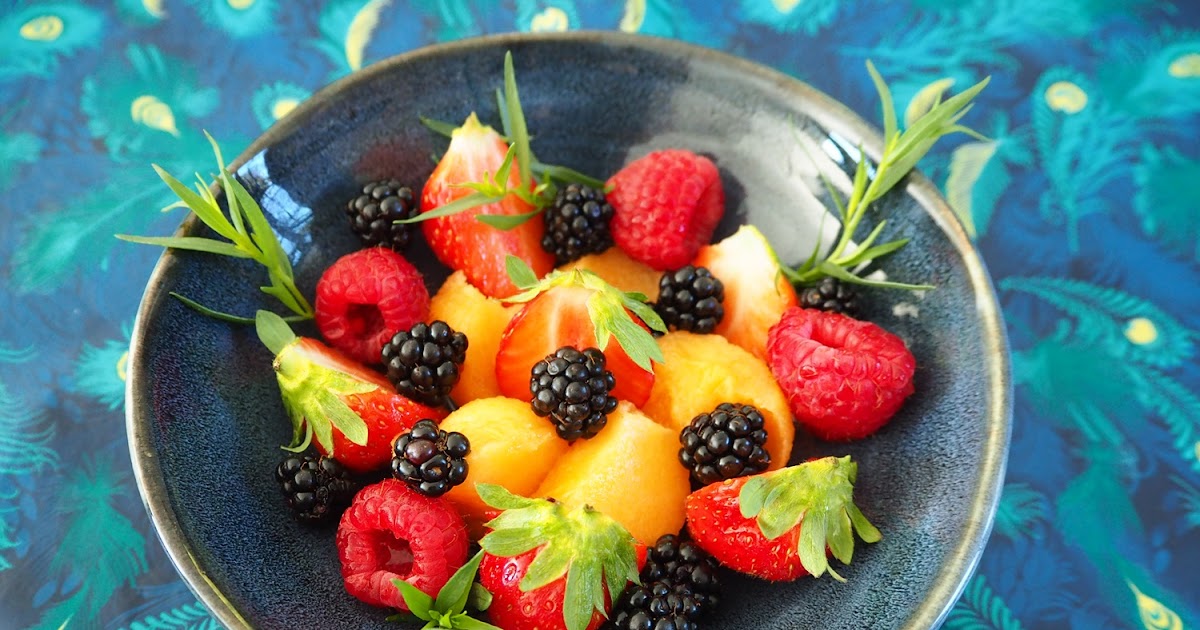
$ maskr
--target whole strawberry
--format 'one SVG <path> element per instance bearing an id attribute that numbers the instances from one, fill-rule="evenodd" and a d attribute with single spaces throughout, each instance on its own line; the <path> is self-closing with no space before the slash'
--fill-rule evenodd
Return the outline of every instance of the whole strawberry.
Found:
<path id="1" fill-rule="evenodd" d="M 336 458 L 346 469 L 361 473 L 383 468 L 390 463 L 393 455 L 392 442 L 398 434 L 408 431 L 418 421 L 425 418 L 439 419 L 447 415 L 445 410 L 426 406 L 397 394 L 384 377 L 315 339 L 296 337 L 282 317 L 265 311 L 259 311 L 255 324 L 261 341 L 276 355 L 272 366 L 276 372 L 284 404 L 293 425 L 293 441 L 288 450 L 303 451 L 311 442 L 322 455 Z"/>
<path id="2" fill-rule="evenodd" d="M 400 254 L 384 247 L 374 247 L 354 252 L 340 258 L 324 271 L 316 287 L 315 322 L 326 341 L 359 362 L 378 365 L 382 360 L 381 350 L 394 334 L 424 320 L 428 314 L 429 296 L 420 272 Z"/>
<path id="3" fill-rule="evenodd" d="M 668 149 L 651 153 L 627 165 L 609 179 L 608 185 L 611 189 L 607 197 L 614 210 L 611 226 L 613 241 L 631 257 L 661 271 L 678 269 L 690 263 L 702 246 L 710 242 L 714 231 L 724 212 L 725 197 L 717 166 L 707 158 L 683 149 Z"/>
<path id="4" fill-rule="evenodd" d="M 552 501 L 515 496 L 498 486 L 480 483 L 477 488 L 481 498 L 489 505 L 503 511 L 486 525 L 492 530 L 479 542 L 484 552 L 479 575 L 481 584 L 493 596 L 487 612 L 490 622 L 505 630 L 595 630 L 604 622 L 614 593 L 620 593 L 628 583 L 638 579 L 639 566 L 645 561 L 646 549 L 615 521 L 589 507 L 570 509 Z"/>
<path id="5" fill-rule="evenodd" d="M 902 340 L 873 323 L 857 320 L 839 313 L 793 307 L 785 311 L 779 322 L 769 330 L 767 342 L 767 360 L 772 372 L 788 398 L 790 408 L 799 422 L 821 440 L 846 441 L 869 436 L 886 424 L 914 390 L 912 379 L 916 365 L 915 359 Z"/>
<path id="6" fill-rule="evenodd" d="M 847 457 L 828 457 L 749 477 L 740 477 L 709 485 L 690 494 L 686 501 L 687 528 L 694 541 L 724 566 L 765 580 L 788 581 L 810 574 L 818 578 L 827 571 L 837 580 L 844 581 L 829 565 L 828 553 L 845 564 L 851 561 L 854 545 L 853 532 L 866 542 L 877 542 L 882 536 L 853 502 L 853 488 L 858 466 Z"/>

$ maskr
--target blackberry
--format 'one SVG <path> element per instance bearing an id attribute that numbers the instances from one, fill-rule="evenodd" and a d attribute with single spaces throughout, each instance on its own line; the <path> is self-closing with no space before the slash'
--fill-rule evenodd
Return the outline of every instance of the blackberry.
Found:
<path id="1" fill-rule="evenodd" d="M 468 466 L 465 457 L 470 451 L 469 441 L 462 433 L 442 431 L 433 420 L 425 419 L 414 424 L 411 430 L 398 436 L 393 446 L 394 454 L 392 461 L 393 476 L 426 496 L 437 497 L 446 493 L 454 486 L 462 483 L 467 476 Z"/>
<path id="2" fill-rule="evenodd" d="M 659 538 L 654 547 L 648 550 L 647 561 L 640 573 L 640 585 L 630 585 L 615 602 L 609 627 L 621 630 L 696 630 L 701 616 L 713 612 L 719 601 L 719 582 L 716 561 L 692 542 L 669 533 Z"/>
<path id="3" fill-rule="evenodd" d="M 850 285 L 832 277 L 824 277 L 817 285 L 804 288 L 799 295 L 800 306 L 825 311 L 842 313 L 850 316 L 856 315 L 858 308 L 857 293 Z"/>
<path id="4" fill-rule="evenodd" d="M 603 192 L 582 184 L 572 183 L 558 190 L 554 203 L 546 210 L 545 217 L 546 228 L 542 241 L 542 248 L 555 255 L 556 263 L 560 265 L 573 261 L 587 254 L 603 252 L 614 244 L 609 226 L 614 213 Z"/>
<path id="5" fill-rule="evenodd" d="M 415 401 L 434 406 L 448 404 L 448 393 L 460 380 L 460 368 L 465 359 L 468 340 L 464 333 L 454 331 L 445 321 L 437 320 L 429 324 L 417 323 L 408 330 L 398 332 L 382 347 L 382 357 L 389 379 L 399 393 Z"/>
<path id="6" fill-rule="evenodd" d="M 336 460 L 326 457 L 292 455 L 286 458 L 275 468 L 275 477 L 294 517 L 303 524 L 320 524 L 337 518 L 351 502 L 359 486 Z"/>
<path id="7" fill-rule="evenodd" d="M 765 471 L 770 463 L 769 453 L 764 449 L 767 435 L 762 414 L 753 406 L 722 403 L 711 412 L 699 414 L 681 431 L 680 438 L 682 447 L 679 453 L 680 462 L 691 471 L 692 479 L 703 485 L 732 478 Z"/>
<path id="8" fill-rule="evenodd" d="M 723 302 L 724 296 L 723 283 L 706 268 L 689 265 L 672 272 L 663 273 L 659 283 L 659 295 L 655 310 L 670 328 L 698 333 L 711 333 L 720 322 L 724 314 Z"/>
<path id="9" fill-rule="evenodd" d="M 557 434 L 564 440 L 573 441 L 580 438 L 586 439 L 595 436 L 606 424 L 608 415 L 616 408 L 617 399 L 609 394 L 615 385 L 614 375 L 607 370 L 605 358 L 600 350 L 592 347 L 582 351 L 569 346 L 564 346 L 534 365 L 531 371 L 530 389 L 532 394 L 531 407 L 536 414 L 543 417 L 549 416 L 554 422 Z"/>
<path id="10" fill-rule="evenodd" d="M 397 250 L 402 249 L 408 243 L 411 226 L 407 224 L 396 224 L 396 220 L 414 218 L 419 212 L 418 203 L 413 191 L 395 179 L 367 183 L 362 189 L 362 193 L 347 204 L 346 211 L 351 223 L 351 228 L 360 238 L 364 246 L 368 247 L 380 245 Z"/>

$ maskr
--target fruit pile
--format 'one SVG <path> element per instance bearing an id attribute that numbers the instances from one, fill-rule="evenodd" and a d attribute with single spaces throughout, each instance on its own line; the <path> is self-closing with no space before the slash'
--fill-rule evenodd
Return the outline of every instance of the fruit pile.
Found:
<path id="1" fill-rule="evenodd" d="M 857 298 L 848 283 L 861 280 L 844 267 L 870 259 L 861 253 L 840 260 L 841 244 L 827 260 L 793 269 L 781 265 L 764 235 L 750 224 L 712 243 L 726 204 L 721 176 L 713 160 L 681 148 L 654 151 L 628 163 L 604 182 L 537 161 L 530 148 L 510 58 L 506 60 L 504 136 L 471 114 L 459 127 L 420 193 L 396 179 L 367 183 L 345 209 L 365 248 L 345 255 L 325 270 L 316 288 L 314 319 L 322 339 L 297 337 L 282 316 L 260 310 L 255 320 L 260 339 L 272 353 L 283 402 L 293 426 L 292 452 L 274 471 L 285 501 L 301 524 L 338 522 L 336 540 L 347 592 L 369 604 L 396 609 L 436 627 L 582 630 L 608 626 L 624 629 L 697 628 L 719 602 L 719 576 L 727 570 L 776 581 L 836 573 L 828 558 L 849 563 L 856 536 L 871 543 L 882 536 L 852 501 L 858 465 L 846 456 L 809 460 L 792 449 L 797 425 L 821 440 L 862 440 L 887 424 L 913 390 L 914 358 L 902 340 L 872 323 L 852 318 Z M 403 252 L 419 225 L 421 235 L 451 274 L 432 296 Z M 856 223 L 862 208 L 840 207 L 843 219 Z M 853 200 L 871 196 L 864 173 Z M 875 246 L 881 255 L 899 248 L 891 243 Z"/>

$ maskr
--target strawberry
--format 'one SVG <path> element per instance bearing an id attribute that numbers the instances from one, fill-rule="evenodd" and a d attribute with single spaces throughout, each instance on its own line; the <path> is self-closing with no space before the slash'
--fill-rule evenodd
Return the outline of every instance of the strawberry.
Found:
<path id="1" fill-rule="evenodd" d="M 717 167 L 711 160 L 686 150 L 669 149 L 653 152 L 628 164 L 609 179 L 608 201 L 614 209 L 611 230 L 614 242 L 631 257 L 660 271 L 677 269 L 691 262 L 700 247 L 710 241 L 713 233 L 724 212 L 724 192 Z"/>
<path id="2" fill-rule="evenodd" d="M 540 215 L 511 229 L 500 229 L 481 222 L 475 215 L 519 215 L 534 211 L 535 207 L 512 191 L 499 200 L 459 213 L 423 221 L 422 228 L 426 239 L 440 261 L 453 269 L 464 271 L 470 283 L 489 297 L 509 297 L 518 290 L 506 273 L 505 261 L 507 254 L 520 258 L 541 277 L 554 267 L 554 257 L 540 246 L 544 231 L 544 221 Z M 482 124 L 473 112 L 460 127 L 454 130 L 448 149 L 426 182 L 422 192 L 422 213 L 432 212 L 473 192 L 463 184 L 485 181 L 498 172 L 505 161 L 509 146 L 495 130 Z M 505 184 L 514 190 L 521 185 L 518 166 L 513 159 Z"/>
<path id="3" fill-rule="evenodd" d="M 596 291 L 583 286 L 573 285 L 552 287 L 531 300 L 511 319 L 501 338 L 495 364 L 498 384 L 502 395 L 527 401 L 531 399 L 530 378 L 532 366 L 564 346 L 572 346 L 580 350 L 598 346 L 594 325 L 589 313 L 588 303 Z M 609 342 L 603 350 L 607 369 L 613 374 L 616 384 L 610 394 L 619 400 L 628 400 L 636 406 L 644 405 L 654 384 L 654 372 L 639 367 L 620 344 Z"/>
<path id="4" fill-rule="evenodd" d="M 851 527 L 864 542 L 877 542 L 882 536 L 853 503 L 853 488 L 858 466 L 847 457 L 827 457 L 749 477 L 740 477 L 711 484 L 692 493 L 686 500 L 687 528 L 694 541 L 724 566 L 749 575 L 773 581 L 793 580 L 807 574 L 819 577 L 827 571 L 837 580 L 844 581 L 828 564 L 828 554 L 845 563 L 851 562 L 854 544 Z"/>
<path id="5" fill-rule="evenodd" d="M 646 548 L 613 520 L 589 507 L 570 509 L 551 501 L 515 496 L 496 485 L 478 484 L 476 489 L 485 503 L 504 511 L 486 525 L 493 530 L 479 541 L 484 552 L 479 575 L 481 584 L 493 596 L 487 611 L 490 622 L 505 630 L 594 630 L 604 623 L 614 593 L 620 593 L 629 582 L 637 580 L 639 569 L 645 562 Z"/>
<path id="6" fill-rule="evenodd" d="M 723 283 L 724 291 L 724 314 L 714 331 L 760 358 L 765 358 L 768 331 L 780 318 L 785 311 L 797 303 L 797 295 L 790 281 L 781 273 L 777 257 L 764 235 L 754 226 L 744 225 L 734 234 L 716 243 L 702 247 L 693 262 L 694 266 L 706 268 Z"/>
<path id="7" fill-rule="evenodd" d="M 324 455 L 335 458 L 350 470 L 361 473 L 378 469 L 390 463 L 393 454 L 391 443 L 397 435 L 408 430 L 419 420 L 427 418 L 440 419 L 447 414 L 444 410 L 423 405 L 395 393 L 386 378 L 315 339 L 295 336 L 281 317 L 261 310 L 256 320 L 260 339 L 276 355 L 272 366 L 277 374 L 284 405 L 293 424 L 293 443 L 287 450 L 302 451 L 315 439 L 317 450 Z"/>
<path id="8" fill-rule="evenodd" d="M 467 559 L 469 539 L 463 520 L 446 501 L 423 496 L 396 479 L 385 479 L 360 491 L 342 516 L 336 535 L 336 540 L 344 584 L 348 593 L 369 604 L 410 610 L 399 589 L 393 585 L 393 580 L 405 581 L 429 596 L 435 596 Z"/>
<path id="9" fill-rule="evenodd" d="M 315 323 L 326 341 L 359 362 L 373 364 L 382 363 L 381 350 L 397 331 L 406 330 L 427 317 L 429 306 L 429 295 L 419 271 L 399 254 L 387 248 L 374 247 L 357 251 L 340 258 L 324 271 L 316 286 Z"/>
<path id="10" fill-rule="evenodd" d="M 767 342 L 767 361 L 774 376 L 788 398 L 789 406 L 799 423 L 820 439 L 838 441 L 859 439 L 870 435 L 887 423 L 914 389 L 912 381 L 916 365 L 915 359 L 902 340 L 873 323 L 857 320 L 843 314 L 795 307 L 787 310 L 777 324 L 770 329 Z"/>

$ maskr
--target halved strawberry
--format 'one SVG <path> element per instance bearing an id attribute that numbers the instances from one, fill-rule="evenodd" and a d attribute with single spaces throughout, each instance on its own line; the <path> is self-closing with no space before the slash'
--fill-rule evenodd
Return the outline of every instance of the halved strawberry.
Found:
<path id="1" fill-rule="evenodd" d="M 819 577 L 827 571 L 837 580 L 844 581 L 829 565 L 828 554 L 848 564 L 853 554 L 855 532 L 864 542 L 877 542 L 882 536 L 853 503 L 853 487 L 857 473 L 857 464 L 848 457 L 828 457 L 748 477 L 740 477 L 711 484 L 689 495 L 685 506 L 688 530 L 694 541 L 724 566 L 759 578 L 776 581 L 792 580 L 807 574 Z"/>
<path id="2" fill-rule="evenodd" d="M 421 225 L 426 239 L 441 262 L 456 270 L 463 270 L 471 284 L 490 297 L 509 297 L 518 291 L 506 273 L 505 261 L 507 254 L 520 258 L 540 277 L 554 268 L 554 257 L 540 246 L 545 222 L 540 215 L 512 229 L 501 229 L 484 224 L 474 217 L 478 214 L 503 215 L 527 214 L 536 208 L 512 192 L 497 201 L 448 216 L 425 220 Z M 425 184 L 422 194 L 422 213 L 430 212 L 469 194 L 473 191 L 462 184 L 485 181 L 496 174 L 505 158 L 509 146 L 494 129 L 481 123 L 473 112 L 461 126 L 454 131 L 448 149 Z M 520 186 L 519 169 L 514 160 L 506 185 L 514 189 Z"/>
<path id="3" fill-rule="evenodd" d="M 528 302 L 510 321 L 501 339 L 496 359 L 496 376 L 502 395 L 526 401 L 531 400 L 530 377 L 533 365 L 564 346 L 572 346 L 581 350 L 591 347 L 598 347 L 594 324 L 589 314 L 588 301 L 596 291 L 582 286 L 567 285 L 552 287 Z M 603 350 L 607 369 L 613 373 L 616 387 L 610 393 L 619 400 L 626 400 L 640 407 L 648 398 L 654 382 L 654 373 L 638 366 L 618 343 L 611 339 Z"/>
<path id="4" fill-rule="evenodd" d="M 315 339 L 295 336 L 281 317 L 261 310 L 256 319 L 259 337 L 276 356 L 272 366 L 277 374 L 284 405 L 293 424 L 293 441 L 287 450 L 302 451 L 315 439 L 315 448 L 324 455 L 335 458 L 350 470 L 361 473 L 378 469 L 389 463 L 392 457 L 391 443 L 398 434 L 408 430 L 418 421 L 425 418 L 442 419 L 447 411 L 417 403 L 396 393 L 385 377 Z"/>
<path id="5" fill-rule="evenodd" d="M 724 284 L 724 315 L 714 331 L 762 359 L 766 356 L 767 335 L 770 328 L 778 322 L 785 311 L 797 303 L 797 295 L 790 281 L 781 273 L 777 257 L 764 235 L 754 226 L 744 225 L 734 234 L 717 243 L 702 247 L 692 264 L 698 267 L 705 267 Z"/>

